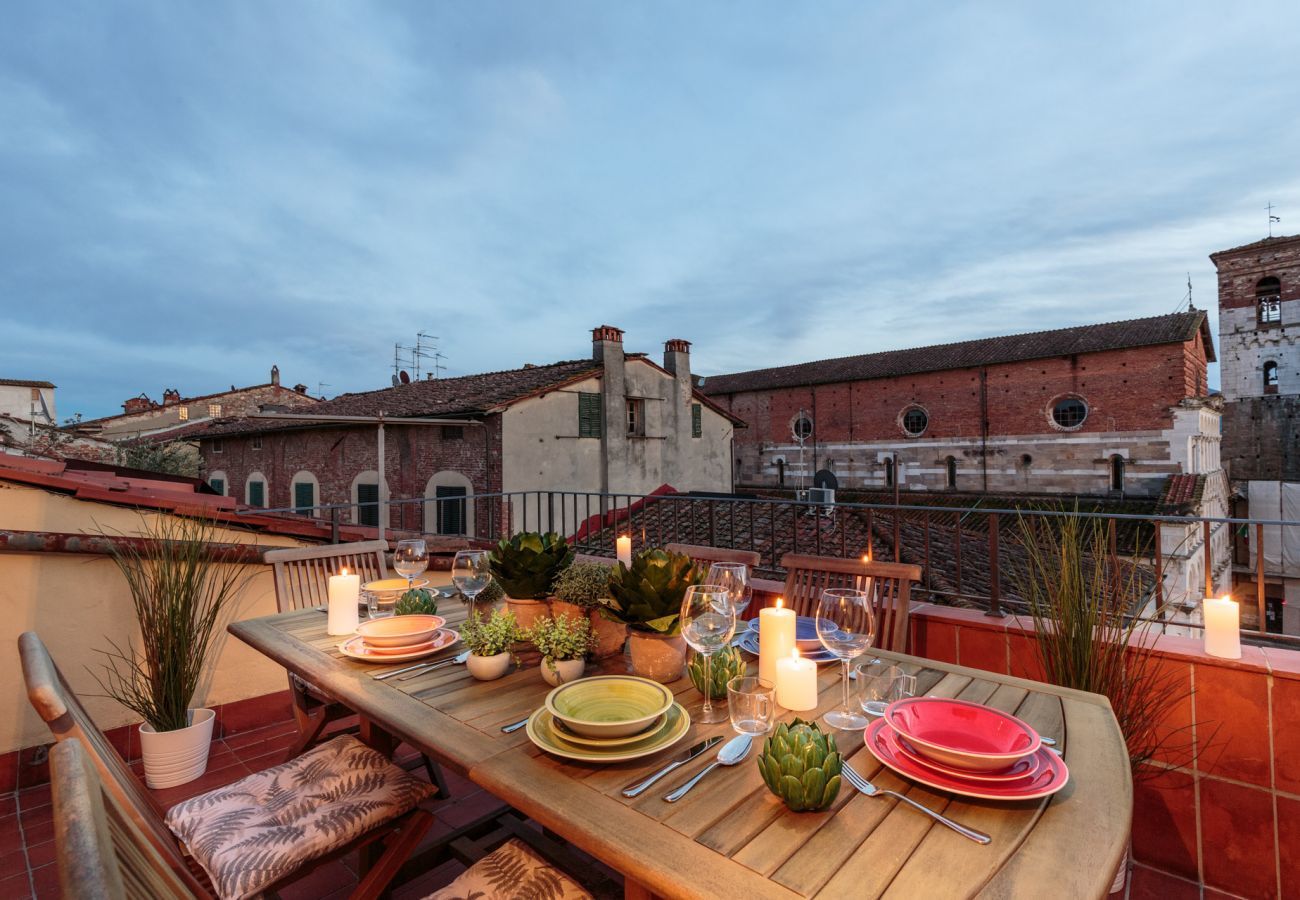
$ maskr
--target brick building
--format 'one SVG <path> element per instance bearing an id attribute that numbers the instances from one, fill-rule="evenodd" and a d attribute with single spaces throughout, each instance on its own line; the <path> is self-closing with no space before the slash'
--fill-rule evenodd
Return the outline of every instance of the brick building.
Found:
<path id="1" fill-rule="evenodd" d="M 381 499 L 424 498 L 425 503 L 390 507 L 385 526 L 445 534 L 475 534 L 475 516 L 484 514 L 482 505 L 461 499 L 484 493 L 542 491 L 649 493 L 666 486 L 679 490 L 730 491 L 731 442 L 736 421 L 691 386 L 688 341 L 666 341 L 662 367 L 641 354 L 625 354 L 620 329 L 603 325 L 593 331 L 592 358 L 454 378 L 419 381 L 376 391 L 343 395 L 311 408 L 310 416 L 334 421 L 247 419 L 206 424 L 197 434 L 209 484 L 251 506 L 309 508 L 320 505 L 350 504 L 345 520 L 377 525 Z M 379 415 L 385 416 L 383 480 L 379 463 Z M 547 525 L 530 509 L 529 528 Z M 522 510 L 516 505 L 514 527 L 522 526 Z"/>
<path id="2" fill-rule="evenodd" d="M 1260 519 L 1300 521 L 1300 235 L 1270 238 L 1210 255 L 1218 273 L 1222 386 L 1224 405 L 1224 461 L 1232 486 L 1235 515 Z M 1266 606 L 1271 630 L 1300 635 L 1300 528 L 1272 526 L 1265 528 L 1264 547 Z M 1239 593 L 1247 600 L 1257 594 L 1255 533 L 1252 529 L 1237 560 Z"/>

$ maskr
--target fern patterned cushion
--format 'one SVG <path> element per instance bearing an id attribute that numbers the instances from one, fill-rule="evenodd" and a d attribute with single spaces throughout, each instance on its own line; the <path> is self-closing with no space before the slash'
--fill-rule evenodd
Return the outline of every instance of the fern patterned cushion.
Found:
<path id="1" fill-rule="evenodd" d="M 512 839 L 476 863 L 450 884 L 429 896 L 424 900 L 592 900 L 592 896 L 567 874 L 545 862 L 520 840 Z"/>
<path id="2" fill-rule="evenodd" d="M 208 873 L 219 896 L 227 900 L 252 896 L 311 860 L 333 851 L 375 827 L 404 814 L 436 791 L 430 784 L 412 776 L 348 734 L 318 746 L 288 762 L 249 776 L 228 786 L 177 804 L 167 812 L 166 823 Z"/>

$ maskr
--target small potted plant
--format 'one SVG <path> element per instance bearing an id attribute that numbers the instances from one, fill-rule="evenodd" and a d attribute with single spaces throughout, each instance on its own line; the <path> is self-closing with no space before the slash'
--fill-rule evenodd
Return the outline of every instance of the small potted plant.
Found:
<path id="1" fill-rule="evenodd" d="M 471 654 L 466 661 L 467 669 L 474 678 L 485 681 L 494 680 L 506 674 L 510 667 L 513 657 L 510 648 L 520 637 L 520 631 L 512 612 L 499 610 L 484 619 L 476 610 L 460 628 L 460 639 Z"/>
<path id="2" fill-rule="evenodd" d="M 557 576 L 572 564 L 576 552 L 568 544 L 565 538 L 555 533 L 524 532 L 500 541 L 491 554 L 490 563 L 492 574 L 504 590 L 509 608 L 514 613 L 521 628 L 528 628 L 538 619 L 549 615 L 548 601 Z"/>
<path id="3" fill-rule="evenodd" d="M 577 619 L 568 616 L 559 618 L 542 617 L 527 631 L 527 635 L 542 656 L 541 671 L 544 679 L 553 686 L 579 679 L 585 670 L 585 658 L 592 644 L 592 634 L 589 621 L 585 618 Z"/>
<path id="4" fill-rule="evenodd" d="M 598 660 L 622 652 L 627 639 L 627 625 L 603 617 L 600 611 L 610 603 L 609 581 L 612 569 L 605 563 L 575 563 L 560 574 L 554 585 L 554 597 L 551 603 L 552 614 L 558 618 L 588 619 L 594 634 L 592 656 Z"/>
<path id="5" fill-rule="evenodd" d="M 680 632 L 680 612 L 686 589 L 703 582 L 705 574 L 688 556 L 652 548 L 637 555 L 629 568 L 620 563 L 610 576 L 611 603 L 601 611 L 605 617 L 628 626 L 630 630 L 629 649 L 633 673 L 665 683 L 673 681 L 681 676 L 685 662 L 686 643 Z"/>

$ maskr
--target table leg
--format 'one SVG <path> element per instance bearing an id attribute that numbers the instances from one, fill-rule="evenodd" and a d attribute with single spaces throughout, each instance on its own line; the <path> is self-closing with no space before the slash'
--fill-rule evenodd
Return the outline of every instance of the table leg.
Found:
<path id="1" fill-rule="evenodd" d="M 359 718 L 359 739 L 367 745 L 383 754 L 391 759 L 399 742 L 394 736 L 381 726 L 370 720 L 362 714 Z"/>

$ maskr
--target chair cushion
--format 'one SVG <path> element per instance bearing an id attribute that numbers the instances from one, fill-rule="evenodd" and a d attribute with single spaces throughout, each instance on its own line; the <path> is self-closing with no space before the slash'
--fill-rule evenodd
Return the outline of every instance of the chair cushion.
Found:
<path id="1" fill-rule="evenodd" d="M 548 864 L 523 842 L 517 839 L 512 839 L 487 856 L 477 862 L 450 884 L 429 896 L 424 900 L 533 900 L 540 897 L 549 900 L 592 900 L 592 895 L 564 872 Z"/>
<path id="2" fill-rule="evenodd" d="M 224 899 L 252 896 L 303 865 L 354 840 L 370 830 L 405 813 L 435 792 L 434 786 L 411 775 L 349 734 L 325 742 L 288 762 L 244 778 L 232 784 L 177 804 L 166 813 L 167 824 L 209 875 L 218 895 Z"/>

